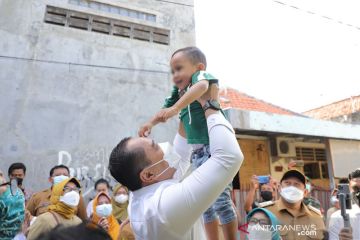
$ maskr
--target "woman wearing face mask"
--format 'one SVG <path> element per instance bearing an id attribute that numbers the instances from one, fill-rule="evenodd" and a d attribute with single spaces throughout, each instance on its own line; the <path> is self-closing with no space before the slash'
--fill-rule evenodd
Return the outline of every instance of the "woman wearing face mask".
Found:
<path id="1" fill-rule="evenodd" d="M 127 209 L 128 205 L 128 189 L 120 184 L 116 184 L 113 191 L 113 197 L 112 195 L 111 201 L 113 209 L 113 214 L 121 226 L 120 237 L 121 240 L 128 240 L 135 239 L 133 232 L 127 219 L 128 217 Z"/>
<path id="2" fill-rule="evenodd" d="M 256 208 L 250 212 L 247 216 L 248 227 L 247 231 L 249 232 L 246 236 L 246 240 L 281 240 L 281 238 L 279 232 L 277 231 L 277 227 L 279 224 L 278 220 L 277 220 L 276 216 L 269 211 L 263 208 Z"/>
<path id="3" fill-rule="evenodd" d="M 50 200 L 51 204 L 48 209 L 48 212 L 41 214 L 29 228 L 29 232 L 27 238 L 29 240 L 37 239 L 42 233 L 47 232 L 53 229 L 60 224 L 64 226 L 73 226 L 81 224 L 82 220 L 76 216 L 76 211 L 79 203 L 80 197 L 79 193 L 81 187 L 79 182 L 74 178 L 68 178 L 57 184 L 53 186 L 51 195 Z"/>
<path id="4" fill-rule="evenodd" d="M 97 224 L 102 227 L 105 231 L 107 231 L 113 240 L 118 240 L 120 231 L 120 226 L 116 219 L 112 213 L 112 208 L 111 199 L 106 193 L 102 192 L 100 192 L 93 200 L 93 214 L 91 220 L 93 223 Z"/>
<path id="5" fill-rule="evenodd" d="M 113 193 L 111 200 L 113 210 L 113 214 L 119 223 L 120 224 L 128 218 L 127 208 L 128 206 L 128 189 L 120 184 L 118 184 L 114 186 Z"/>

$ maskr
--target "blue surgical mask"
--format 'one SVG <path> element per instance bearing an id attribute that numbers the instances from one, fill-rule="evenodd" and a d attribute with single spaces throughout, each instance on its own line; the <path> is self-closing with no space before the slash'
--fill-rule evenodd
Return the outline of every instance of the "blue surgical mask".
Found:
<path id="1" fill-rule="evenodd" d="M 53 185 L 55 185 L 69 178 L 69 177 L 64 175 L 61 175 L 53 177 Z"/>
<path id="2" fill-rule="evenodd" d="M 112 205 L 110 204 L 104 204 L 96 206 L 96 214 L 100 217 L 109 217 L 112 213 Z"/>
<path id="3" fill-rule="evenodd" d="M 311 192 L 311 184 L 307 183 L 306 185 L 306 189 L 310 192 Z"/>

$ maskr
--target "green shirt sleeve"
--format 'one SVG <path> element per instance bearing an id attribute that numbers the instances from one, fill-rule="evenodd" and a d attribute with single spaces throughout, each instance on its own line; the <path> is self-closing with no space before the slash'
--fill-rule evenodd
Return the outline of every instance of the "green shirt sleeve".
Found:
<path id="1" fill-rule="evenodd" d="M 209 73 L 205 71 L 198 71 L 192 75 L 192 85 L 193 85 L 202 80 L 206 80 L 209 81 L 209 84 L 216 83 L 218 83 L 218 79 L 214 77 L 214 76 Z"/>
<path id="2" fill-rule="evenodd" d="M 170 96 L 165 99 L 165 104 L 164 102 L 163 108 L 168 108 L 172 106 L 179 100 L 178 89 L 176 86 L 174 86 Z"/>

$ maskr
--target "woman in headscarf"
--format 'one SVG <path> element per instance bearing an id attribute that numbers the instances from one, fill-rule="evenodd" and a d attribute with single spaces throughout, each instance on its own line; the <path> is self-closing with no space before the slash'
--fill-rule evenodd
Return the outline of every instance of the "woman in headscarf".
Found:
<path id="1" fill-rule="evenodd" d="M 99 225 L 100 226 L 111 236 L 112 240 L 118 240 L 120 232 L 120 226 L 116 219 L 112 213 L 112 210 L 111 199 L 106 193 L 102 192 L 100 192 L 93 200 L 93 212 L 91 220 L 94 223 Z"/>
<path id="2" fill-rule="evenodd" d="M 120 184 L 116 184 L 114 187 L 113 192 L 113 196 L 111 197 L 111 201 L 113 210 L 113 214 L 119 223 L 120 224 L 128 218 L 127 208 L 128 206 L 128 189 Z"/>
<path id="3" fill-rule="evenodd" d="M 114 187 L 113 191 L 113 195 L 111 199 L 111 201 L 113 209 L 113 214 L 121 226 L 120 236 L 119 240 L 130 240 L 135 239 L 135 237 L 129 223 L 128 219 L 128 215 L 127 211 L 129 195 L 128 197 L 128 189 L 124 186 L 123 186 L 119 183 Z"/>
<path id="4" fill-rule="evenodd" d="M 256 208 L 249 212 L 247 216 L 248 229 L 246 230 L 249 232 L 246 236 L 246 240 L 281 240 L 280 234 L 279 233 L 277 229 L 279 222 L 275 215 L 271 212 L 266 209 L 262 208 Z"/>
<path id="5" fill-rule="evenodd" d="M 81 187 L 79 181 L 75 178 L 69 178 L 53 186 L 51 195 L 50 200 L 51 204 L 49 207 L 47 212 L 38 216 L 34 223 L 30 226 L 28 235 L 27 240 L 37 239 L 42 233 L 47 232 L 53 229 L 58 225 L 61 224 L 66 227 L 69 226 L 74 226 L 82 223 L 82 220 L 76 216 L 76 211 L 79 203 L 80 197 L 80 189 Z"/>

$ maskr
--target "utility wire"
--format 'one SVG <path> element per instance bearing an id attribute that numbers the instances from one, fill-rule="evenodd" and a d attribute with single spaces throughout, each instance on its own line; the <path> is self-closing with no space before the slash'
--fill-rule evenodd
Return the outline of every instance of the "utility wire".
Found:
<path id="1" fill-rule="evenodd" d="M 101 65 L 87 64 L 79 63 L 65 62 L 50 60 L 45 60 L 30 58 L 20 57 L 12 56 L 8 56 L 0 55 L 0 58 L 13 59 L 25 61 L 31 61 L 38 62 L 56 64 L 65 65 L 72 66 L 70 65 L 76 66 L 80 66 L 98 68 L 104 68 L 108 69 L 125 70 L 132 71 L 145 72 L 158 73 L 165 74 L 169 74 L 169 72 L 165 71 L 151 70 L 147 69 L 143 69 L 131 68 L 121 67 L 109 66 Z"/>
<path id="2" fill-rule="evenodd" d="M 360 27 L 352 24 L 346 23 L 342 21 L 336 19 L 328 16 L 319 14 L 308 10 L 302 9 L 296 6 L 288 4 L 287 3 L 276 0 L 272 0 L 272 1 L 281 5 L 289 7 L 299 11 L 301 11 L 311 15 L 316 15 L 325 19 L 332 22 L 339 24 L 356 29 L 356 30 L 360 30 Z"/>

